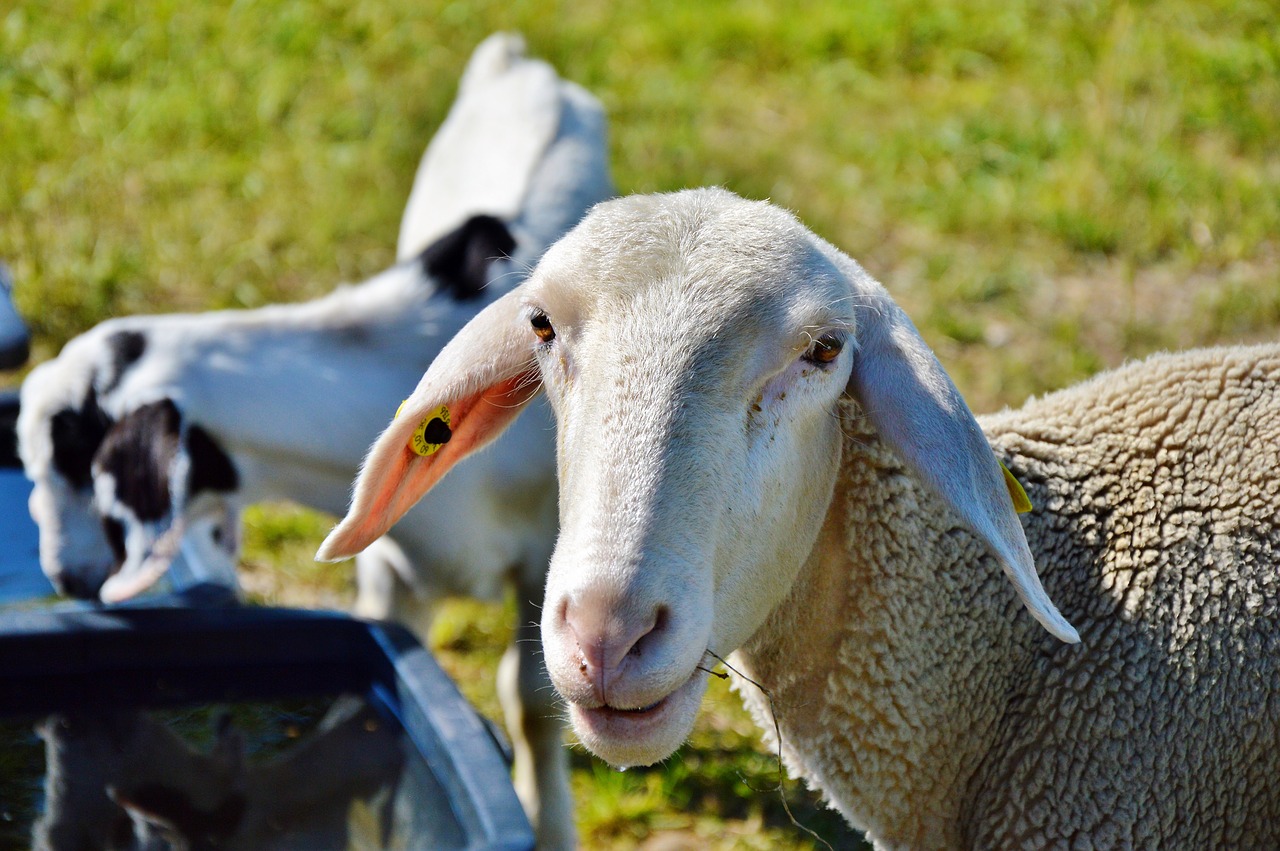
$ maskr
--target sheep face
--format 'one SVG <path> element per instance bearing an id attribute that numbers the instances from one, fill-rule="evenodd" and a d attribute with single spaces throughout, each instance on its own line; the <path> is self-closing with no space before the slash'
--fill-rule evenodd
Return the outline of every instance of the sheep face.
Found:
<path id="1" fill-rule="evenodd" d="M 95 600 L 102 585 L 119 566 L 123 558 L 124 532 L 118 522 L 103 519 L 97 510 L 91 469 L 92 457 L 105 436 L 110 420 L 99 405 L 87 368 L 79 363 L 74 350 L 67 364 L 45 363 L 33 370 L 24 383 L 17 427 L 19 448 L 26 474 L 33 484 L 28 506 L 39 531 L 40 562 L 44 573 L 60 593 Z M 80 382 L 69 380 L 69 373 L 79 373 L 87 380 Z"/>
<path id="2" fill-rule="evenodd" d="M 876 430 L 994 551 L 1034 616 L 1065 641 L 1077 638 L 1044 594 L 995 458 L 959 394 L 905 315 L 861 268 L 776 208 L 712 189 L 665 196 L 630 198 L 598 205 L 583 223 L 549 251 L 526 284 L 479 315 L 442 353 L 368 457 L 350 513 L 326 541 L 320 557 L 338 557 L 366 546 L 467 452 L 492 438 L 532 394 L 523 388 L 540 383 L 557 414 L 561 530 L 549 572 L 541 627 L 548 669 L 582 741 L 615 765 L 646 764 L 668 757 L 692 728 L 710 660 L 740 647 L 782 601 L 811 553 L 829 505 L 840 456 L 839 398 L 852 392 Z M 442 405 L 454 409 L 454 440 L 435 454 L 420 458 L 410 446 L 413 431 Z"/>
<path id="3" fill-rule="evenodd" d="M 840 427 L 835 407 L 848 379 L 850 359 L 839 352 L 854 330 L 854 317 L 845 278 L 808 243 L 802 228 L 763 205 L 743 205 L 748 216 L 706 216 L 710 211 L 691 204 L 678 221 L 666 221 L 647 203 L 628 204 L 594 219 L 555 249 L 527 287 L 524 299 L 542 381 L 560 423 L 558 452 L 562 499 L 561 531 L 550 569 L 542 626 L 548 668 L 581 738 L 592 751 L 617 764 L 649 763 L 674 751 L 692 727 L 707 678 L 702 669 L 715 664 L 705 651 L 726 655 L 745 641 L 784 596 L 815 539 L 833 488 Z M 696 248 L 682 250 L 681 232 L 695 234 Z"/>
<path id="4" fill-rule="evenodd" d="M 121 600 L 147 588 L 166 571 L 185 533 L 201 556 L 201 578 L 224 582 L 232 574 L 237 531 L 236 514 L 228 501 L 237 488 L 238 474 L 229 457 L 201 427 L 185 422 L 176 404 L 167 398 L 137 406 L 118 417 L 108 412 L 123 378 L 147 349 L 147 338 L 142 333 L 109 329 L 74 340 L 59 359 L 37 367 L 23 384 L 17 430 L 24 469 L 33 486 L 28 508 L 39 529 L 41 568 L 61 593 L 86 599 Z"/>
<path id="5" fill-rule="evenodd" d="M 102 521 L 96 511 L 93 491 L 74 487 L 55 472 L 40 478 L 34 484 L 29 501 L 29 511 L 39 530 L 40 563 L 43 571 L 60 594 L 87 599 L 97 599 L 99 589 L 120 564 L 119 553 L 123 543 L 121 531 L 117 524 Z"/>

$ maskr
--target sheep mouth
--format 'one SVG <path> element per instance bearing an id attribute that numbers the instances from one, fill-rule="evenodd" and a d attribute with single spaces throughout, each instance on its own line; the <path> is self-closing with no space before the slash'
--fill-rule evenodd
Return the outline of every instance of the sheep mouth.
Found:
<path id="1" fill-rule="evenodd" d="M 647 737 L 652 731 L 664 727 L 677 701 L 675 697 L 686 690 L 683 684 L 679 689 L 653 703 L 638 708 L 621 708 L 604 704 L 596 707 L 572 706 L 572 714 L 575 727 L 583 727 L 591 731 L 596 736 L 607 738 L 621 737 L 630 739 Z"/>
<path id="2" fill-rule="evenodd" d="M 628 708 L 616 707 L 606 704 L 594 709 L 593 711 L 623 717 L 638 718 L 656 710 L 668 701 L 671 695 L 668 695 L 646 706 L 634 708 Z"/>
<path id="3" fill-rule="evenodd" d="M 639 707 L 622 708 L 605 704 L 594 706 L 570 703 L 570 720 L 582 743 L 594 753 L 613 765 L 632 765 L 651 764 L 667 757 L 678 747 L 691 730 L 706 687 L 706 678 L 696 671 L 693 675 L 660 699 Z"/>

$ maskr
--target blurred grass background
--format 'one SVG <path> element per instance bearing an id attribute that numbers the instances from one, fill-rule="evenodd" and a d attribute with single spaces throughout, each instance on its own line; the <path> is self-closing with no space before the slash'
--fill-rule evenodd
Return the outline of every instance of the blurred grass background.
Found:
<path id="1" fill-rule="evenodd" d="M 15 271 L 17 302 L 35 333 L 34 361 L 50 357 L 72 336 L 113 314 L 257 306 L 308 298 L 386 267 L 418 157 L 451 101 L 459 74 L 473 46 L 497 28 L 523 31 L 532 51 L 602 98 L 610 117 L 614 176 L 622 193 L 714 184 L 780 203 L 858 259 L 897 295 L 978 412 L 1013 403 L 1156 349 L 1276 338 L 1280 319 L 1280 32 L 1272 0 L 1070 1 L 1046 5 L 1015 0 L 832 2 L 654 2 L 245 0 L 223 3 L 46 0 L 0 6 L 0 255 Z M 775 770 L 733 697 L 715 686 L 692 745 L 660 769 L 619 774 L 575 755 L 581 827 L 589 848 L 810 847 L 813 842 L 789 824 L 774 792 Z M 344 606 L 352 593 L 349 568 L 313 566 L 310 557 L 329 520 L 290 508 L 255 509 L 248 518 L 247 577 L 260 600 Z M 490 680 L 511 619 L 503 607 L 461 603 L 446 608 L 431 641 L 475 702 L 496 716 Z M 852 836 L 792 783 L 788 788 L 800 817 L 842 847 Z"/>

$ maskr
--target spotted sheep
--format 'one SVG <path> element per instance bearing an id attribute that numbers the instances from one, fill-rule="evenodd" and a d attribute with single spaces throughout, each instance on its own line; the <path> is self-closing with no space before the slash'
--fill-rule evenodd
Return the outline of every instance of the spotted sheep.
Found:
<path id="1" fill-rule="evenodd" d="M 499 34 L 479 45 L 462 79 L 457 100 L 423 158 L 401 225 L 399 263 L 358 285 L 346 286 L 311 302 L 250 310 L 111 319 L 68 343 L 56 359 L 39 365 L 23 384 L 19 428 L 21 456 L 32 483 L 31 511 L 40 528 L 41 563 L 62 592 L 112 601 L 138 594 L 162 576 L 180 550 L 204 569 L 203 578 L 234 585 L 241 510 L 253 502 L 281 499 L 340 515 L 365 449 L 445 342 L 473 316 L 517 285 L 550 242 L 578 221 L 590 205 L 611 195 L 603 111 L 594 97 L 525 54 L 520 38 Z M 424 631 L 435 600 L 450 593 L 495 599 L 512 583 L 519 603 L 516 633 L 499 670 L 499 689 L 514 746 L 516 788 L 545 848 L 575 844 L 567 761 L 560 745 L 563 725 L 534 640 L 557 517 L 550 415 L 535 413 L 458 478 L 450 493 L 426 502 L 357 559 L 358 614 L 399 620 Z"/>

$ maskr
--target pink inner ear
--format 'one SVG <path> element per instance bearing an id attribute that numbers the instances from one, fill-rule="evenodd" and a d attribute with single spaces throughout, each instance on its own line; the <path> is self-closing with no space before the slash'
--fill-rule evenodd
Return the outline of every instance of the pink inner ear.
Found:
<path id="1" fill-rule="evenodd" d="M 386 531 L 419 501 L 457 462 L 497 437 L 535 395 L 538 384 L 536 375 L 522 373 L 488 386 L 478 393 L 450 404 L 452 437 L 439 451 L 429 456 L 418 456 L 406 443 L 400 447 L 388 470 L 382 471 L 381 480 L 395 485 L 378 489 L 367 514 L 378 530 L 360 545 L 361 549 Z"/>

